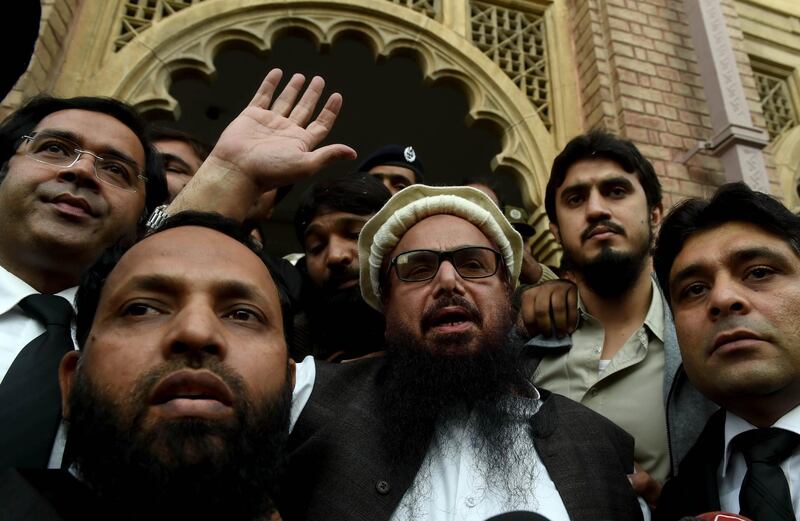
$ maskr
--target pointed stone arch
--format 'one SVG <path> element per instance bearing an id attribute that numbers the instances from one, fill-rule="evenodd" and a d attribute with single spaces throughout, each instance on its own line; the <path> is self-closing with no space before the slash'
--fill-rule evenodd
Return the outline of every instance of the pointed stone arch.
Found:
<path id="1" fill-rule="evenodd" d="M 116 52 L 109 54 L 95 74 L 92 83 L 100 94 L 122 99 L 145 111 L 179 113 L 178 102 L 169 93 L 174 72 L 188 69 L 212 78 L 215 72 L 214 58 L 221 47 L 232 42 L 243 42 L 265 53 L 285 31 L 303 31 L 320 48 L 331 46 L 340 36 L 357 34 L 372 50 L 375 56 L 387 58 L 400 53 L 413 54 L 427 83 L 445 82 L 458 86 L 468 101 L 467 123 L 488 124 L 500 133 L 502 150 L 492 161 L 492 171 L 513 174 L 519 183 L 525 205 L 531 210 L 538 210 L 533 219 L 538 232 L 534 239 L 545 261 L 555 261 L 559 251 L 548 231 L 546 219 L 542 219 L 544 190 L 555 149 L 554 136 L 548 131 L 530 100 L 495 63 L 461 35 L 434 19 L 392 2 L 371 0 L 260 0 L 219 0 L 199 3 L 175 13 L 148 28 Z"/>

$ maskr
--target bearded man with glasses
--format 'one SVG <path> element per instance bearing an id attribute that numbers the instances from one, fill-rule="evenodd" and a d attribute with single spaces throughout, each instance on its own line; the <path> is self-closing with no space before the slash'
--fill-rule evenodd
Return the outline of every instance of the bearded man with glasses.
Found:
<path id="1" fill-rule="evenodd" d="M 633 440 L 628 434 L 587 408 L 531 385 L 532 368 L 512 301 L 522 261 L 522 240 L 490 198 L 475 188 L 414 185 L 396 194 L 363 228 L 359 237 L 360 286 L 364 300 L 386 317 L 386 356 L 335 364 L 316 362 L 310 357 L 298 364 L 292 414 L 298 417 L 289 440 L 289 468 L 278 503 L 283 520 L 307 519 L 384 521 L 453 519 L 479 521 L 501 513 L 519 510 L 538 512 L 551 521 L 590 519 L 641 519 L 644 505 L 638 502 L 625 474 L 633 470 Z"/>
<path id="2" fill-rule="evenodd" d="M 131 107 L 111 99 L 88 97 L 65 99 L 42 97 L 32 100 L 0 123 L 0 298 L 0 468 L 59 466 L 63 452 L 63 436 L 57 433 L 60 423 L 60 396 L 57 377 L 58 363 L 65 352 L 74 349 L 72 334 L 73 312 L 72 301 L 81 275 L 96 261 L 104 250 L 117 243 L 132 240 L 150 212 L 167 199 L 166 183 L 161 162 L 146 136 L 146 126 Z"/>

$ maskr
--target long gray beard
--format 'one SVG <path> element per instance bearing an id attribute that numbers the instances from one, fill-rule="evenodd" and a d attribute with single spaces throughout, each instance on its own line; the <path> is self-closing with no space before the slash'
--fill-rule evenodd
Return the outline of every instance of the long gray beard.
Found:
<path id="1" fill-rule="evenodd" d="M 470 470 L 483 479 L 488 486 L 482 493 L 495 495 L 494 502 L 515 507 L 526 506 L 526 499 L 532 497 L 532 486 L 537 470 L 531 433 L 531 427 L 538 402 L 534 400 L 528 364 L 522 353 L 525 338 L 511 325 L 509 334 L 497 332 L 489 337 L 476 355 L 465 357 L 437 357 L 422 349 L 409 336 L 395 334 L 389 341 L 389 361 L 382 399 L 386 448 L 395 465 L 421 451 L 426 451 L 424 462 L 401 507 L 409 519 L 425 518 L 421 506 L 431 493 L 432 463 L 437 460 L 445 461 L 459 457 L 465 448 L 471 448 L 475 456 L 475 468 Z"/>
<path id="2" fill-rule="evenodd" d="M 441 474 L 441 462 L 460 461 L 466 452 L 471 451 L 473 456 L 471 467 L 459 469 L 459 473 L 471 473 L 477 485 L 468 498 L 476 505 L 484 501 L 490 501 L 505 511 L 522 510 L 537 511 L 539 506 L 535 498 L 534 484 L 541 469 L 537 462 L 530 429 L 539 405 L 538 400 L 520 396 L 509 395 L 490 403 L 480 403 L 470 412 L 462 407 L 450 412 L 438 425 L 421 468 L 398 508 L 401 519 L 421 520 L 429 517 L 426 507 L 432 500 L 434 476 Z"/>

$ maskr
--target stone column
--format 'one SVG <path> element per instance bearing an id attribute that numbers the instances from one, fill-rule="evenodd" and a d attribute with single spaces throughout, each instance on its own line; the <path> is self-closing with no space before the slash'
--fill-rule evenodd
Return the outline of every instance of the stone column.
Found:
<path id="1" fill-rule="evenodd" d="M 706 146 L 712 154 L 720 158 L 727 181 L 743 181 L 754 189 L 766 193 L 770 192 L 768 176 L 761 151 L 768 143 L 768 137 L 762 130 L 754 127 L 738 70 L 725 19 L 719 0 L 684 0 L 684 6 L 696 52 L 713 127 L 712 136 Z"/>

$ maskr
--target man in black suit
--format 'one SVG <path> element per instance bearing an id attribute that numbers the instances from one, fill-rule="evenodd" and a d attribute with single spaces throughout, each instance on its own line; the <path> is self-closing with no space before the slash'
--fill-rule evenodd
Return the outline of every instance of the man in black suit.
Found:
<path id="1" fill-rule="evenodd" d="M 28 101 L 0 124 L 0 306 L 0 469 L 13 466 L 39 468 L 60 466 L 63 446 L 63 431 L 60 427 L 60 400 L 57 378 L 58 363 L 65 351 L 73 349 L 70 331 L 74 313 L 71 304 L 80 276 L 110 245 L 130 241 L 151 210 L 164 201 L 167 193 L 162 165 L 146 134 L 146 126 L 132 107 L 113 99 L 94 97 L 59 98 L 40 96 Z"/>
<path id="2" fill-rule="evenodd" d="M 642 512 L 626 476 L 633 469 L 633 438 L 612 423 L 575 402 L 534 387 L 530 382 L 530 360 L 526 358 L 512 303 L 522 259 L 522 239 L 484 193 L 469 187 L 431 187 L 416 185 L 399 192 L 364 227 L 358 242 L 363 299 L 386 315 L 386 356 L 332 366 L 308 359 L 299 365 L 294 405 L 295 414 L 302 408 L 289 442 L 289 469 L 278 504 L 283 519 L 369 520 L 442 519 L 480 520 L 510 510 L 534 510 L 552 520 L 641 519 Z"/>
<path id="3" fill-rule="evenodd" d="M 655 255 L 655 268 L 674 315 L 676 328 L 687 375 L 695 386 L 723 408 L 710 419 L 701 437 L 681 463 L 677 476 L 666 484 L 655 517 L 664 521 L 715 510 L 738 512 L 757 521 L 795 520 L 800 514 L 800 327 L 800 219 L 768 195 L 753 191 L 741 183 L 722 186 L 711 200 L 691 199 L 676 207 L 663 223 Z"/>

